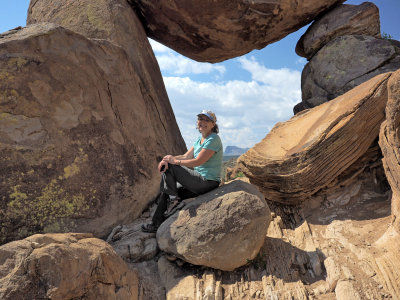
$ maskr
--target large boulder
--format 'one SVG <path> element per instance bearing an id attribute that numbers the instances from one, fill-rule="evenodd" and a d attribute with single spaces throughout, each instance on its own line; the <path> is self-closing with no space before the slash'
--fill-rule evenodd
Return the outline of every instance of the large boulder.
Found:
<path id="1" fill-rule="evenodd" d="M 58 0 L 31 0 L 28 11 L 27 24 L 32 24 L 40 22 L 47 22 L 54 23 L 81 34 L 89 38 L 104 39 L 122 47 L 126 52 L 135 70 L 136 75 L 140 80 L 140 91 L 145 101 L 149 103 L 147 113 L 152 120 L 152 125 L 160 135 L 155 138 L 161 141 L 160 147 L 164 147 L 163 151 L 170 150 L 171 145 L 176 145 L 179 150 L 184 151 L 184 145 L 179 133 L 164 84 L 158 64 L 148 40 L 142 24 L 126 0 L 76 0 L 72 1 Z M 165 152 L 160 154 L 165 155 Z"/>
<path id="2" fill-rule="evenodd" d="M 206 266 L 222 270 L 231 271 L 246 264 L 250 260 L 256 257 L 263 243 L 271 220 L 270 211 L 263 197 L 255 187 L 239 179 L 198 197 L 188 203 L 180 212 L 176 213 L 164 222 L 157 231 L 157 241 L 161 250 L 174 255 L 192 264 Z"/>
<path id="3" fill-rule="evenodd" d="M 358 85 L 379 74 L 397 70 L 400 66 L 400 48 L 388 40 L 375 38 L 370 36 L 352 35 L 348 35 L 339 37 L 331 41 L 316 53 L 308 64 L 303 69 L 301 82 L 302 94 L 302 103 L 305 108 L 311 108 L 337 97 L 343 94 Z"/>
<path id="4" fill-rule="evenodd" d="M 228 0 L 222 1 L 204 0 L 206 1 L 187 0 L 183 1 L 171 0 L 152 1 L 148 0 L 128 0 L 137 12 L 145 27 L 148 36 L 162 43 L 180 53 L 197 61 L 218 62 L 245 54 L 255 49 L 262 49 L 267 45 L 277 41 L 309 23 L 318 15 L 336 5 L 344 2 L 343 0 L 303 1 L 290 0 L 266 1 Z"/>
<path id="5" fill-rule="evenodd" d="M 307 200 L 307 198 L 326 186 L 334 180 L 362 156 L 363 156 L 378 136 L 380 125 L 384 119 L 384 111 L 387 99 L 386 83 L 391 73 L 379 75 L 357 87 L 336 99 L 292 117 L 289 121 L 277 124 L 260 143 L 256 145 L 238 159 L 239 170 L 243 171 L 246 176 L 250 178 L 250 182 L 258 186 L 268 200 L 290 204 L 299 204 Z"/>
<path id="6" fill-rule="evenodd" d="M 296 46 L 296 53 L 301 56 L 305 57 L 309 60 L 317 51 L 330 41 L 339 36 L 350 35 L 365 35 L 380 38 L 380 29 L 379 10 L 372 2 L 365 2 L 359 5 L 341 5 L 336 7 L 319 18 L 314 22 L 312 24 L 302 36 Z"/>
<path id="7" fill-rule="evenodd" d="M 379 137 L 379 143 L 384 157 L 383 162 L 386 176 L 392 189 L 392 214 L 396 230 L 400 233 L 400 69 L 397 72 L 393 73 L 388 83 L 388 100 L 386 108 L 386 119 L 382 124 Z"/>
<path id="8" fill-rule="evenodd" d="M 185 147 L 167 99 L 162 99 L 167 105 L 156 101 L 143 90 L 143 84 L 130 58 L 122 48 L 104 40 L 92 40 L 64 28 L 47 23 L 33 25 L 0 36 L 0 231 L 0 243 L 21 238 L 36 232 L 62 232 L 69 231 L 92 232 L 97 236 L 103 236 L 117 224 L 128 222 L 137 217 L 157 193 L 159 182 L 159 175 L 155 167 L 159 158 L 166 153 L 177 153 L 184 151 Z"/>
<path id="9" fill-rule="evenodd" d="M 35 235 L 23 240 L 11 242 L 0 247 L 0 298 L 6 300 L 23 299 L 55 299 L 63 300 L 70 299 L 138 299 L 138 277 L 136 271 L 130 269 L 126 263 L 113 251 L 112 247 L 103 241 L 95 238 L 90 234 L 47 234 L 45 235 Z"/>

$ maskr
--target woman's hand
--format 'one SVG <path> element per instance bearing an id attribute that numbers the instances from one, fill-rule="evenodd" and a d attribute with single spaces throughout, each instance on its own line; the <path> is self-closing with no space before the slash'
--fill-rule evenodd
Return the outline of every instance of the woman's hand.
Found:
<path id="1" fill-rule="evenodd" d="M 160 173 L 164 173 L 168 168 L 168 162 L 166 162 L 163 160 L 161 161 L 160 162 L 158 166 L 158 169 Z"/>
<path id="2" fill-rule="evenodd" d="M 179 160 L 174 157 L 175 156 L 170 155 L 166 155 L 166 157 L 165 155 L 162 161 L 172 164 L 178 164 Z"/>

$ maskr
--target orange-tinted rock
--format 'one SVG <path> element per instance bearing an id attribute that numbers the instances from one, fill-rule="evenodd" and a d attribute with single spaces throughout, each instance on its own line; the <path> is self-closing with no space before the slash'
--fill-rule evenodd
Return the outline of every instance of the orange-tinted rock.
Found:
<path id="1" fill-rule="evenodd" d="M 144 25 L 148 36 L 184 55 L 197 61 L 218 62 L 245 54 L 255 49 L 262 49 L 267 45 L 277 41 L 312 21 L 317 15 L 337 4 L 343 3 L 343 0 L 303 1 L 284 1 L 280 0 L 276 1 L 265 0 L 259 1 L 228 0 L 224 1 L 215 1 L 207 0 L 203 1 L 187 0 L 182 1 L 172 0 L 151 1 L 147 0 L 128 0 L 136 10 Z"/>
<path id="2" fill-rule="evenodd" d="M 277 124 L 263 140 L 238 159 L 239 168 L 250 178 L 250 182 L 258 186 L 268 200 L 291 204 L 297 204 L 307 200 L 308 196 L 312 195 L 330 183 L 364 154 L 378 136 L 380 125 L 384 119 L 384 111 L 387 99 L 386 82 L 391 73 L 379 75 L 337 98 L 293 117 L 289 121 Z"/>
<path id="3" fill-rule="evenodd" d="M 129 268 L 127 264 L 114 252 L 111 246 L 101 240 L 94 238 L 89 234 L 47 234 L 45 235 L 35 235 L 25 239 L 6 244 L 0 247 L 0 298 L 5 300 L 26 299 L 113 299 L 138 299 L 139 286 L 137 273 Z"/>
<path id="4" fill-rule="evenodd" d="M 63 232 L 68 231 L 91 232 L 98 236 L 105 236 L 115 225 L 131 221 L 137 217 L 157 193 L 159 186 L 159 175 L 155 166 L 163 154 L 184 152 L 185 147 L 166 97 L 163 104 L 146 92 L 145 86 L 130 58 L 122 48 L 105 40 L 93 40 L 58 26 L 47 23 L 33 25 L 0 37 L 0 229 L 0 243 L 18 239 L 36 232 Z"/>
<path id="5" fill-rule="evenodd" d="M 379 10 L 373 3 L 365 2 L 359 5 L 341 5 L 328 12 L 314 22 L 301 37 L 296 46 L 296 53 L 301 56 L 305 57 L 309 59 L 322 47 L 330 41 L 339 36 L 350 35 L 367 35 L 375 37 L 380 37 L 380 29 Z"/>
<path id="6" fill-rule="evenodd" d="M 388 100 L 386 108 L 386 121 L 383 122 L 380 131 L 379 142 L 383 155 L 384 155 L 383 162 L 387 178 L 392 189 L 392 214 L 395 227 L 399 233 L 400 231 L 400 149 L 400 73 L 400 70 L 394 72 L 388 82 Z"/>

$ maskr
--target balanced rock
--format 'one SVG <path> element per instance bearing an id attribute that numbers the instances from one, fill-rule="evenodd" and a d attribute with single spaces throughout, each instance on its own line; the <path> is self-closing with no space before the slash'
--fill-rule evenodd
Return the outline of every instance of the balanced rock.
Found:
<path id="1" fill-rule="evenodd" d="M 61 300 L 68 299 L 138 299 L 138 280 L 137 273 L 129 268 L 127 264 L 113 251 L 112 247 L 103 241 L 95 238 L 90 234 L 50 234 L 42 235 L 38 234 L 22 240 L 11 242 L 0 247 L 0 298 L 5 300 L 24 299 L 57 299 Z"/>
<path id="2" fill-rule="evenodd" d="M 184 55 L 197 61 L 218 62 L 245 54 L 255 49 L 262 49 L 267 45 L 277 41 L 312 21 L 317 15 L 344 1 L 343 0 L 303 1 L 292 0 L 288 1 L 257 1 L 233 0 L 217 1 L 207 0 L 203 1 L 187 0 L 182 1 L 172 0 L 151 1 L 147 0 L 128 0 L 137 12 L 145 27 L 148 36 Z"/>
<path id="3" fill-rule="evenodd" d="M 397 70 L 400 66 L 400 49 L 388 40 L 375 38 L 370 36 L 352 35 L 348 35 L 339 37 L 331 41 L 316 53 L 304 68 L 302 74 L 301 86 L 302 90 L 302 102 L 305 108 L 310 108 L 335 98 L 343 94 L 358 85 L 379 74 Z"/>
<path id="4" fill-rule="evenodd" d="M 264 241 L 271 218 L 269 209 L 263 197 L 256 187 L 242 181 L 236 180 L 199 197 L 188 203 L 183 209 L 166 220 L 157 231 L 157 241 L 161 250 L 174 255 L 192 264 L 206 266 L 222 270 L 231 271 L 246 264 L 250 260 L 256 257 Z"/>
<path id="5" fill-rule="evenodd" d="M 331 182 L 356 161 L 367 151 L 379 134 L 379 127 L 384 118 L 384 111 L 387 99 L 386 83 L 391 73 L 379 75 L 346 93 L 336 99 L 292 117 L 289 121 L 277 124 L 263 140 L 238 159 L 238 166 L 250 180 L 251 183 L 257 185 L 268 200 L 289 204 L 299 204 Z"/>
<path id="6" fill-rule="evenodd" d="M 184 152 L 184 144 L 169 104 L 162 105 L 146 94 L 141 80 L 125 51 L 121 47 L 104 40 L 91 40 L 71 31 L 49 23 L 42 23 L 29 26 L 16 32 L 0 36 L 0 193 L 1 208 L 0 213 L 0 243 L 18 239 L 36 232 L 91 232 L 98 236 L 103 236 L 116 225 L 135 219 L 157 193 L 160 175 L 154 167 L 162 154 Z"/>
<path id="7" fill-rule="evenodd" d="M 379 137 L 379 143 L 384 157 L 383 159 L 383 163 L 387 179 L 392 189 L 392 214 L 395 227 L 400 234 L 400 149 L 400 74 L 400 70 L 397 70 L 391 77 L 388 82 L 388 100 L 386 108 L 386 119 L 382 124 Z"/>
<path id="8" fill-rule="evenodd" d="M 380 29 L 379 10 L 372 2 L 365 2 L 359 5 L 341 5 L 336 7 L 319 18 L 313 23 L 301 37 L 296 46 L 296 53 L 301 56 L 306 57 L 309 61 L 316 52 L 330 41 L 340 36 L 349 35 L 365 35 L 380 38 Z"/>

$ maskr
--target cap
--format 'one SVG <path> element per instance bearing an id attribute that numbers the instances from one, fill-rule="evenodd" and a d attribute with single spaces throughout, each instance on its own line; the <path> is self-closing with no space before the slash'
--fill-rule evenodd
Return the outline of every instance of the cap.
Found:
<path id="1" fill-rule="evenodd" d="M 208 110 L 203 110 L 196 116 L 204 115 L 208 117 L 209 119 L 215 123 L 216 123 L 217 119 L 215 115 L 212 111 Z"/>

